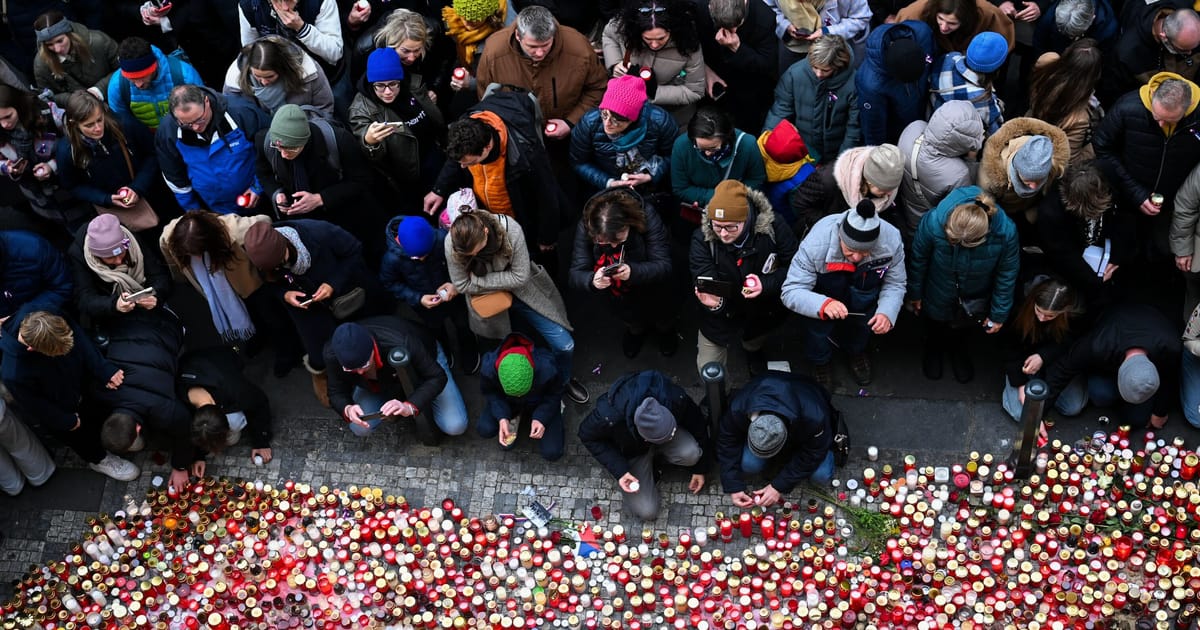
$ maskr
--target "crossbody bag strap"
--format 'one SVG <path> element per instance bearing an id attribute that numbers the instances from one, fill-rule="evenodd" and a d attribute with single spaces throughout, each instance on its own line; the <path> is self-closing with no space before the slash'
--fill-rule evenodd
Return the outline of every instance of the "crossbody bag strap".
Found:
<path id="1" fill-rule="evenodd" d="M 918 166 L 918 156 L 923 143 L 924 134 L 919 134 L 914 140 L 910 157 L 910 173 L 913 181 L 919 181 Z"/>
<path id="2" fill-rule="evenodd" d="M 734 141 L 734 145 L 729 164 L 726 167 L 722 180 L 728 179 L 733 165 L 736 159 L 741 137 L 744 135 L 744 132 L 739 132 Z"/>

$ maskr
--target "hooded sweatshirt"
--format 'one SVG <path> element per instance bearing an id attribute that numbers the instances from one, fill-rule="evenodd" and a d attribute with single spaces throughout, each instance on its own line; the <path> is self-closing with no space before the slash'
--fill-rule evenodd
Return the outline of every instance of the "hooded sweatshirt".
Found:
<path id="1" fill-rule="evenodd" d="M 847 150 L 840 155 L 834 166 L 834 177 L 848 207 L 853 208 L 863 199 L 862 188 L 865 181 L 863 171 L 874 146 L 864 146 Z M 895 203 L 898 189 L 890 190 L 884 197 L 870 199 L 876 207 L 877 212 L 881 212 L 889 208 Z"/>

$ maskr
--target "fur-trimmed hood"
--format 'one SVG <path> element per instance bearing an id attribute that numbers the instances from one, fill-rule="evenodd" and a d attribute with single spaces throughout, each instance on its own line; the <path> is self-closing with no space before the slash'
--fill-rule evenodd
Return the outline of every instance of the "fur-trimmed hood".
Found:
<path id="1" fill-rule="evenodd" d="M 754 220 L 754 233 L 764 235 L 774 239 L 775 235 L 773 224 L 775 214 L 769 201 L 765 194 L 755 189 L 747 187 L 746 192 L 752 216 Z M 707 220 L 702 220 L 700 226 L 706 242 L 720 242 L 711 226 L 711 222 Z"/>
<path id="2" fill-rule="evenodd" d="M 999 198 L 1013 188 L 1008 175 L 1009 152 L 1005 151 L 1011 143 L 1017 142 L 1023 144 L 1028 136 L 1043 135 L 1051 139 L 1053 150 L 1050 173 L 1040 190 L 1048 189 L 1065 171 L 1070 159 L 1070 150 L 1068 138 L 1060 128 L 1035 118 L 1021 117 L 1007 121 L 997 132 L 987 139 L 984 147 L 979 173 L 979 184 L 982 189 Z"/>

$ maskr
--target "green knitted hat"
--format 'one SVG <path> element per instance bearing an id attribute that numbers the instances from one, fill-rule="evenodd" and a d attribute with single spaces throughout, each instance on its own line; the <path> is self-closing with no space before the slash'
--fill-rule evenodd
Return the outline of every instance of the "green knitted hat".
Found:
<path id="1" fill-rule="evenodd" d="M 502 389 L 508 396 L 519 397 L 526 395 L 531 388 L 534 374 L 533 366 L 529 358 L 519 353 L 508 353 L 497 363 L 497 373 Z"/>
<path id="2" fill-rule="evenodd" d="M 288 148 L 302 147 L 306 145 L 311 133 L 306 115 L 300 107 L 294 104 L 288 104 L 281 107 L 275 114 L 270 125 L 269 132 L 270 142 L 277 142 L 282 146 Z"/>
<path id="3" fill-rule="evenodd" d="M 453 8 L 463 20 L 470 22 L 479 22 L 487 19 L 499 10 L 499 0 L 453 0 Z"/>

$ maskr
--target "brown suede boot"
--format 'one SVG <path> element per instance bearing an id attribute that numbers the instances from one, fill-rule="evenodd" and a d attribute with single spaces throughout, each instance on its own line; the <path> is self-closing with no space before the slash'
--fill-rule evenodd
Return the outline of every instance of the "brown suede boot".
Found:
<path id="1" fill-rule="evenodd" d="M 325 370 L 316 371 L 309 365 L 308 355 L 304 355 L 302 363 L 311 376 L 313 391 L 317 399 L 322 406 L 328 408 L 330 405 L 327 388 L 327 376 Z"/>

